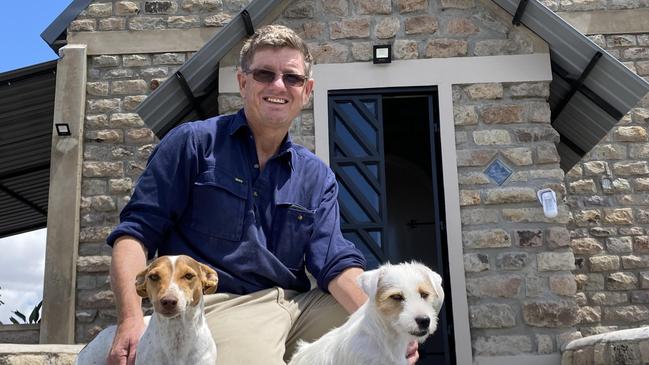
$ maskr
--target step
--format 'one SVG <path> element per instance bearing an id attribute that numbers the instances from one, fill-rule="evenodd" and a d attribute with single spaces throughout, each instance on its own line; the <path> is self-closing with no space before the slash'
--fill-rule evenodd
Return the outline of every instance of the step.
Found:
<path id="1" fill-rule="evenodd" d="M 73 365 L 77 353 L 82 349 L 84 345 L 36 345 L 14 344 L 0 344 L 0 365 Z"/>

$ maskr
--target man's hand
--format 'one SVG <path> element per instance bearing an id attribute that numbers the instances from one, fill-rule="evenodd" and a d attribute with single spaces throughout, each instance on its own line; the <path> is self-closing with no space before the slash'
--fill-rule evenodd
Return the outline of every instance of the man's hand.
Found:
<path id="1" fill-rule="evenodd" d="M 417 362 L 419 358 L 418 349 L 418 343 L 417 341 L 413 341 L 408 345 L 407 350 L 407 352 L 406 357 L 409 365 L 413 365 Z"/>
<path id="2" fill-rule="evenodd" d="M 145 329 L 145 325 L 143 320 L 140 318 L 125 321 L 118 325 L 110 352 L 107 359 L 107 363 L 110 365 L 134 365 L 135 363 L 136 351 L 137 345 L 141 336 Z"/>

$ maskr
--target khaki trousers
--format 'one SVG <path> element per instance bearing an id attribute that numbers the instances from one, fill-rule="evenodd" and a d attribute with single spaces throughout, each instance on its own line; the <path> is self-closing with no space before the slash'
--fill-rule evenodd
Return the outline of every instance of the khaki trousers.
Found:
<path id="1" fill-rule="evenodd" d="M 347 318 L 348 314 L 332 296 L 316 289 L 303 293 L 277 288 L 272 288 L 245 295 L 237 295 L 222 293 L 205 296 L 205 310 L 208 326 L 217 345 L 217 364 L 222 365 L 284 365 L 292 356 L 297 340 L 313 341 L 331 329 L 340 326 Z"/>

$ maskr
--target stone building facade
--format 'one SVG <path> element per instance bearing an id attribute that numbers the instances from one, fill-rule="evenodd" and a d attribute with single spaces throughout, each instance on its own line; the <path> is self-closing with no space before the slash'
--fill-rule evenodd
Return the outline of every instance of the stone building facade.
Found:
<path id="1" fill-rule="evenodd" d="M 617 330 L 649 325 L 649 209 L 647 194 L 649 190 L 649 166 L 647 161 L 649 146 L 647 127 L 649 120 L 649 96 L 642 101 L 617 124 L 600 143 L 566 174 L 565 184 L 568 191 L 567 201 L 572 214 L 569 226 L 571 237 L 571 245 L 576 259 L 577 301 L 581 309 L 580 321 L 577 326 L 583 336 L 591 335 Z M 649 80 L 649 28 L 646 22 L 620 21 L 609 27 L 603 26 L 597 29 L 581 29 L 597 44 L 645 79 Z M 569 11 L 574 18 L 617 12 L 621 18 L 632 20 L 633 14 L 649 14 L 647 1 L 601 2 L 581 2 L 559 1 L 546 3 L 551 9 L 560 13 Z"/>
<path id="2" fill-rule="evenodd" d="M 649 111 L 639 107 L 629 114 L 612 133 L 566 176 L 559 166 L 558 135 L 550 125 L 549 80 L 452 82 L 450 118 L 441 117 L 455 143 L 452 154 L 443 158 L 456 164 L 450 167 L 457 178 L 455 199 L 446 203 L 458 206 L 458 238 L 448 243 L 463 252 L 459 262 L 448 263 L 461 271 L 460 280 L 450 285 L 467 289 L 452 300 L 466 303 L 466 323 L 473 358 L 511 359 L 521 355 L 556 360 L 563 344 L 582 335 L 649 323 L 649 300 L 645 288 L 649 288 L 649 209 L 643 193 L 649 190 L 649 168 L 645 159 L 649 150 L 646 131 Z M 88 57 L 83 152 L 79 245 L 77 266 L 75 342 L 88 342 L 101 329 L 117 320 L 109 281 L 110 249 L 105 242 L 158 140 L 134 111 L 138 104 L 193 55 L 194 50 L 168 51 L 161 42 L 156 51 L 92 54 Z M 361 63 L 371 64 L 372 44 L 392 44 L 395 60 L 404 61 L 548 54 L 547 48 L 538 37 L 521 27 L 512 26 L 510 17 L 488 0 L 299 0 L 291 2 L 273 22 L 286 25 L 300 33 L 309 44 L 317 65 Z M 214 33 L 247 5 L 248 0 L 164 0 L 118 1 L 96 0 L 68 27 L 69 40 L 86 35 L 204 29 Z M 618 35 L 593 35 L 593 40 L 615 53 L 642 75 L 649 75 L 649 34 L 622 34 Z M 317 117 L 312 102 L 292 126 L 293 140 L 315 150 Z M 546 219 L 536 199 L 536 190 L 550 187 L 559 195 L 559 216 Z M 220 112 L 232 112 L 242 106 L 236 91 L 225 87 L 218 100 Z M 491 172 L 494 167 L 511 172 L 502 180 Z M 574 10 L 574 5 L 552 3 L 553 10 Z M 457 325 L 462 324 L 461 313 L 455 313 Z"/>

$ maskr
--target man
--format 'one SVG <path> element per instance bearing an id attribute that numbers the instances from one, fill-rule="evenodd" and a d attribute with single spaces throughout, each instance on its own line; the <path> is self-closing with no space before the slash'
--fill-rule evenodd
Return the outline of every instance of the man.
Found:
<path id="1" fill-rule="evenodd" d="M 135 275 L 144 268 L 147 257 L 170 254 L 186 254 L 215 268 L 219 275 L 219 293 L 206 297 L 206 312 L 209 326 L 217 345 L 220 365 L 247 364 L 282 364 L 289 358 L 298 339 L 314 340 L 331 328 L 342 323 L 347 315 L 364 303 L 366 297 L 354 281 L 366 265 L 363 256 L 340 232 L 335 175 L 324 163 L 303 147 L 292 143 L 288 134 L 291 123 L 310 98 L 314 82 L 310 77 L 312 60 L 306 44 L 289 28 L 274 25 L 261 28 L 243 45 L 237 77 L 244 106 L 239 113 L 181 125 L 168 133 L 153 152 L 130 201 L 121 213 L 121 222 L 108 238 L 108 243 L 113 246 L 111 278 L 118 311 L 118 327 L 109 358 L 110 364 L 130 364 L 134 362 L 136 346 L 144 329 L 140 300 L 133 286 Z M 319 289 L 311 290 L 305 267 L 312 273 Z M 418 358 L 414 344 L 408 357 L 412 364 Z"/>

